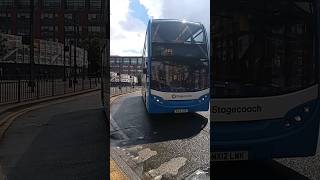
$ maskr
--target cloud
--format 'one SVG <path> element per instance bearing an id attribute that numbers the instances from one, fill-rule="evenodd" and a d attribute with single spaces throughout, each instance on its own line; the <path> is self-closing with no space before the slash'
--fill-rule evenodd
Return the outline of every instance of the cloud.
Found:
<path id="1" fill-rule="evenodd" d="M 180 19 L 184 19 L 203 23 L 207 30 L 207 31 L 209 35 L 210 25 L 210 0 L 155 0 L 139 0 L 140 4 L 141 4 L 147 9 L 149 17 L 157 18 Z"/>
<path id="2" fill-rule="evenodd" d="M 132 11 L 130 8 L 130 0 L 111 0 L 110 3 L 110 50 L 111 55 L 128 56 L 141 56 L 144 42 L 144 37 L 146 28 L 144 23 L 140 20 L 130 15 Z"/>
<path id="3" fill-rule="evenodd" d="M 140 4 L 144 6 L 147 10 L 147 12 L 150 18 L 151 17 L 158 18 L 163 16 L 163 12 L 162 14 L 163 8 L 163 0 L 139 0 Z M 180 1 L 181 3 L 181 0 Z"/>
<path id="4" fill-rule="evenodd" d="M 110 37 L 111 35 L 110 45 L 111 55 L 130 56 L 141 56 L 145 37 L 146 26 L 144 22 L 132 16 L 133 9 L 130 9 L 130 0 L 110 0 L 110 11 L 111 9 L 110 22 L 111 31 Z M 205 26 L 209 36 L 210 28 L 210 0 L 143 0 L 139 0 L 139 3 L 144 6 L 147 11 L 149 18 L 159 18 L 180 19 L 184 19 L 203 23 Z"/>

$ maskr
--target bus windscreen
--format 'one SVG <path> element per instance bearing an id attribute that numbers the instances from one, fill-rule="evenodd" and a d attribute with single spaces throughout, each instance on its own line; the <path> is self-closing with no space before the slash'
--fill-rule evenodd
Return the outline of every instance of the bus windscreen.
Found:
<path id="1" fill-rule="evenodd" d="M 315 21 L 314 17 L 313 4 L 311 0 L 247 0 L 243 1 L 231 0 L 219 1 L 219 8 L 213 10 L 214 14 L 212 28 L 212 37 L 213 87 L 213 97 L 220 98 L 257 97 L 280 95 L 304 89 L 315 84 L 315 56 L 313 48 L 315 38 L 313 28 Z"/>
<path id="2" fill-rule="evenodd" d="M 152 42 L 165 43 L 205 43 L 206 39 L 205 41 L 204 29 L 202 25 L 197 23 L 185 23 L 178 21 L 160 21 L 158 22 L 153 22 L 152 27 Z"/>
<path id="3" fill-rule="evenodd" d="M 166 92 L 194 92 L 203 90 L 209 88 L 209 63 L 205 33 L 205 31 L 202 25 L 197 23 L 185 23 L 178 21 L 167 21 L 163 22 L 161 21 L 152 23 L 152 35 L 151 33 L 152 40 L 151 79 L 151 89 Z"/>

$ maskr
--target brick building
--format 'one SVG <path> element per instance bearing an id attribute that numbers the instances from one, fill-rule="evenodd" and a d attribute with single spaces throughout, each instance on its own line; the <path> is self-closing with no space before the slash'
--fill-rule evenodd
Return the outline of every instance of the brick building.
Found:
<path id="1" fill-rule="evenodd" d="M 102 6 L 106 8 L 106 0 L 34 0 L 35 5 L 34 8 L 34 37 L 37 39 L 42 39 L 69 43 L 69 41 L 73 39 L 75 34 L 75 27 L 78 27 L 79 37 L 82 38 L 86 37 L 91 33 L 101 33 Z M 0 32 L 8 34 L 19 35 L 30 35 L 30 0 L 0 0 Z"/>

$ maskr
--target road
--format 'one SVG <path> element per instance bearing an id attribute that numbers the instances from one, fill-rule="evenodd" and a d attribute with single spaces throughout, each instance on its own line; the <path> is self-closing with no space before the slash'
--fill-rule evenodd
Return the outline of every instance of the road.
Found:
<path id="1" fill-rule="evenodd" d="M 268 161 L 264 161 L 232 162 L 213 162 L 211 165 L 211 175 L 215 180 L 240 179 L 269 180 L 273 179 L 286 180 L 320 180 L 320 137 L 318 140 L 318 146 L 317 153 L 314 157 L 296 158 L 291 158 L 277 159 Z M 211 127 L 212 131 L 215 128 Z M 213 125 L 213 123 L 210 124 Z"/>
<path id="2" fill-rule="evenodd" d="M 108 149 L 105 116 L 101 107 L 100 92 L 96 92 L 74 97 L 68 100 L 60 100 L 27 113 L 17 118 L 10 127 L 3 138 L 0 142 L 0 167 L 9 180 L 30 179 L 34 180 L 51 179 L 106 179 L 108 176 L 107 163 L 108 165 Z"/>
<path id="3" fill-rule="evenodd" d="M 274 161 L 252 162 L 212 163 L 209 170 L 209 129 L 208 112 L 193 114 L 169 116 L 147 116 L 144 106 L 139 93 L 132 93 L 114 100 L 111 107 L 111 121 L 110 125 L 111 149 L 139 176 L 144 179 L 160 178 L 165 179 L 179 179 L 188 178 L 197 172 L 201 176 L 197 179 L 208 179 L 209 171 L 213 179 L 281 179 L 304 180 L 309 179 L 320 180 L 320 147 L 316 156 L 305 158 L 279 159 Z M 22 179 L 107 179 L 108 150 L 106 125 L 100 101 L 100 92 L 95 92 L 81 96 L 77 96 L 68 100 L 60 100 L 27 113 L 15 120 L 0 143 L 0 179 L 3 172 L 9 180 Z"/>
<path id="4" fill-rule="evenodd" d="M 319 151 L 315 157 L 286 159 L 281 159 L 266 161 L 259 161 L 237 162 L 214 162 L 211 166 L 212 172 L 211 172 L 213 179 L 217 180 L 238 179 L 251 179 L 268 180 L 272 179 L 287 180 L 320 180 L 320 166 L 319 155 L 320 155 Z"/>
<path id="5" fill-rule="evenodd" d="M 142 99 L 138 92 L 123 96 L 115 100 L 111 105 L 111 120 L 110 124 L 111 148 L 111 152 L 116 152 L 121 158 L 131 169 L 136 175 L 143 179 L 178 179 L 189 178 L 199 172 L 198 179 L 209 179 L 210 166 L 209 157 L 209 129 L 210 125 L 208 120 L 209 112 L 171 115 L 166 115 L 148 116 L 145 109 Z"/>
<path id="6" fill-rule="evenodd" d="M 305 176 L 312 180 L 320 180 L 320 132 L 318 138 L 318 143 L 317 152 L 315 156 L 302 158 L 297 158 L 283 159 L 279 159 L 276 161 L 288 167 Z"/>

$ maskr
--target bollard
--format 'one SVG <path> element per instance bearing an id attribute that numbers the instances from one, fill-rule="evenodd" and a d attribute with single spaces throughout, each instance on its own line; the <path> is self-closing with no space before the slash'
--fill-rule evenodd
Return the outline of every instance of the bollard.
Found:
<path id="1" fill-rule="evenodd" d="M 37 78 L 36 85 L 36 94 L 38 100 L 39 98 L 39 78 Z"/>
<path id="2" fill-rule="evenodd" d="M 54 96 L 54 78 L 52 76 L 51 83 L 51 88 L 52 96 Z"/>
<path id="3" fill-rule="evenodd" d="M 2 103 L 2 80 L 0 80 L 0 103 Z"/>
<path id="4" fill-rule="evenodd" d="M 21 93 L 20 95 L 21 91 L 21 81 L 19 77 L 18 82 L 18 102 L 21 102 Z"/>

